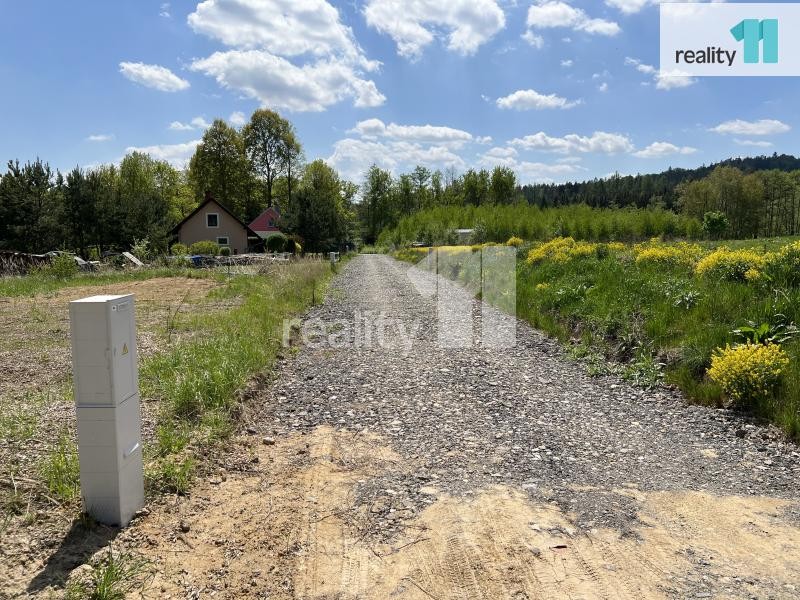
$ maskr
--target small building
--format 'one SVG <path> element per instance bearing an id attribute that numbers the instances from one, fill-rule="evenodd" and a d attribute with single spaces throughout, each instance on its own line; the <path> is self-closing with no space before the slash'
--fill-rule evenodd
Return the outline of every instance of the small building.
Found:
<path id="1" fill-rule="evenodd" d="M 465 229 L 455 229 L 455 233 L 459 244 L 469 244 L 471 241 L 474 233 L 474 229 Z"/>
<path id="2" fill-rule="evenodd" d="M 279 208 L 273 206 L 268 208 L 257 217 L 250 223 L 249 228 L 257 234 L 261 239 L 266 241 L 269 238 L 276 235 L 283 235 L 277 226 L 280 216 Z"/>
<path id="3" fill-rule="evenodd" d="M 205 201 L 180 222 L 171 232 L 177 236 L 177 241 L 188 246 L 196 242 L 205 241 L 214 241 L 221 247 L 228 247 L 234 255 L 251 252 L 264 246 L 260 236 L 222 205 L 207 194 Z"/>

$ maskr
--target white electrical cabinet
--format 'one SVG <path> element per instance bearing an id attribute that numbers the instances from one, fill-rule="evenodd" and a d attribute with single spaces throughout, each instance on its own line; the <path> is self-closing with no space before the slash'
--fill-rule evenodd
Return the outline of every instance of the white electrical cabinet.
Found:
<path id="1" fill-rule="evenodd" d="M 86 511 L 100 522 L 124 527 L 144 504 L 143 465 L 134 301 L 134 295 L 101 295 L 70 302 L 70 309 L 74 390 L 76 406 L 79 449 L 81 490 Z"/>

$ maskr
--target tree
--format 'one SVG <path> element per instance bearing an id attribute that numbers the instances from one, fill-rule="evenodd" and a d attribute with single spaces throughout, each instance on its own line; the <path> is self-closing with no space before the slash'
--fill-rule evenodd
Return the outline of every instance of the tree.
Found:
<path id="1" fill-rule="evenodd" d="M 343 193 L 343 185 L 337 173 L 323 161 L 318 159 L 306 166 L 295 195 L 291 212 L 286 215 L 285 221 L 289 232 L 301 238 L 305 249 L 314 252 L 338 250 L 352 240 L 352 227 L 355 217 L 349 208 L 347 199 Z M 345 186 L 344 191 L 350 193 L 353 189 Z"/>
<path id="2" fill-rule="evenodd" d="M 729 222 L 727 217 L 724 213 L 716 211 L 711 211 L 704 214 L 702 226 L 705 233 L 712 239 L 721 239 L 729 227 Z"/>
<path id="3" fill-rule="evenodd" d="M 246 154 L 251 163 L 253 170 L 261 179 L 265 187 L 265 199 L 268 206 L 273 204 L 273 185 L 277 178 L 286 174 L 292 162 L 289 158 L 293 155 L 292 145 L 299 147 L 295 139 L 293 128 L 290 123 L 275 112 L 267 109 L 259 109 L 254 112 L 249 123 L 242 130 Z"/>
<path id="4" fill-rule="evenodd" d="M 249 183 L 251 176 L 250 165 L 246 155 L 244 141 L 238 131 L 230 126 L 223 119 L 216 119 L 203 135 L 202 139 L 190 161 L 188 175 L 196 200 L 201 201 L 208 193 L 240 218 L 246 219 L 258 210 L 253 205 Z"/>
<path id="5" fill-rule="evenodd" d="M 66 176 L 66 186 L 63 192 L 61 222 L 66 228 L 67 238 L 72 248 L 77 250 L 78 254 L 86 258 L 88 257 L 87 248 L 92 245 L 96 238 L 97 215 L 96 208 L 96 197 L 92 192 L 82 170 L 77 167 Z"/>
<path id="6" fill-rule="evenodd" d="M 507 167 L 497 166 L 492 172 L 490 183 L 490 193 L 491 201 L 496 204 L 509 204 L 513 203 L 516 192 L 516 176 L 513 170 Z"/>
<path id="7" fill-rule="evenodd" d="M 384 228 L 394 225 L 391 202 L 393 182 L 389 171 L 384 170 L 373 164 L 367 172 L 362 189 L 362 202 L 364 207 L 365 217 L 364 237 L 366 242 L 371 244 L 375 243 L 379 234 Z"/>

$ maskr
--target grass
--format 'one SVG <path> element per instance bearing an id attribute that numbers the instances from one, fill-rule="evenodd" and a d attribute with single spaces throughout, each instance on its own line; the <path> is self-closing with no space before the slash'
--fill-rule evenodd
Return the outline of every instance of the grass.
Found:
<path id="1" fill-rule="evenodd" d="M 115 553 L 110 545 L 104 556 L 92 563 L 90 572 L 84 576 L 69 583 L 65 590 L 65 600 L 123 600 L 146 586 L 149 574 L 150 562 L 134 554 L 122 552 Z"/>
<path id="2" fill-rule="evenodd" d="M 169 267 L 161 268 L 148 268 L 136 270 L 103 272 L 97 273 L 87 272 L 68 277 L 56 277 L 40 273 L 23 276 L 0 276 L 0 297 L 7 297 L 30 296 L 51 292 L 68 287 L 105 285 L 133 281 L 140 281 L 158 277 L 178 277 L 203 278 L 219 276 L 215 271 Z"/>
<path id="3" fill-rule="evenodd" d="M 147 475 L 152 489 L 181 493 L 188 491 L 196 465 L 191 450 L 221 443 L 234 432 L 240 408 L 237 393 L 255 374 L 267 371 L 272 365 L 280 349 L 284 320 L 295 316 L 310 306 L 314 298 L 321 298 L 331 271 L 329 263 L 317 261 L 299 261 L 275 268 L 269 275 L 256 277 L 235 276 L 224 286 L 211 292 L 217 300 L 237 298 L 241 300 L 238 306 L 224 313 L 198 316 L 192 319 L 192 327 L 203 331 L 203 335 L 178 344 L 166 352 L 157 354 L 144 360 L 139 375 L 143 396 L 160 400 L 161 405 L 155 443 L 147 450 L 151 459 Z"/>
<path id="4" fill-rule="evenodd" d="M 723 406 L 726 402 L 721 389 L 706 377 L 714 350 L 737 341 L 732 331 L 749 320 L 758 323 L 770 322 L 780 313 L 791 321 L 800 322 L 800 289 L 785 282 L 764 280 L 751 282 L 710 279 L 695 275 L 690 266 L 638 263 L 631 247 L 557 259 L 547 259 L 531 264 L 526 261 L 529 245 L 519 251 L 517 265 L 517 315 L 571 346 L 573 355 L 586 357 L 591 373 L 604 374 L 610 369 L 632 382 L 647 387 L 663 381 L 678 386 L 690 400 L 704 405 Z M 769 405 L 750 407 L 754 413 L 779 425 L 789 437 L 800 440 L 800 340 L 794 339 L 783 346 L 792 359 L 782 389 Z M 445 248 L 440 251 L 439 265 L 446 264 L 451 271 L 441 273 L 449 277 L 465 278 L 476 261 L 469 261 L 470 248 Z M 775 250 L 793 240 L 784 238 L 723 244 L 736 247 Z M 394 255 L 410 262 L 418 262 L 428 249 L 403 249 Z M 457 258 L 442 262 L 441 256 L 454 252 Z M 706 251 L 723 243 L 706 244 Z M 603 360 L 612 364 L 608 369 L 601 365 Z"/>
<path id="5" fill-rule="evenodd" d="M 40 467 L 40 475 L 49 493 L 56 499 L 65 503 L 70 503 L 79 497 L 79 465 L 77 447 L 72 436 L 67 432 L 63 432 L 60 436 L 56 445 L 45 458 Z"/>

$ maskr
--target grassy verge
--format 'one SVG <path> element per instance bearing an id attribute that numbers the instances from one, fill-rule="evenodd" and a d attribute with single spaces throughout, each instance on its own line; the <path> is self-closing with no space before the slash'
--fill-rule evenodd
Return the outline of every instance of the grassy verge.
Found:
<path id="1" fill-rule="evenodd" d="M 651 386 L 663 381 L 678 386 L 692 402 L 720 407 L 727 402 L 722 390 L 707 375 L 714 351 L 739 341 L 733 331 L 751 322 L 775 324 L 777 314 L 794 323 L 800 322 L 800 288 L 790 281 L 760 276 L 752 280 L 727 276 L 698 275 L 694 267 L 719 243 L 691 249 L 699 254 L 684 260 L 680 245 L 655 244 L 656 260 L 639 260 L 641 250 L 619 244 L 577 244 L 571 248 L 554 251 L 551 255 L 539 251 L 536 261 L 526 261 L 531 245 L 520 249 L 517 264 L 517 316 L 568 344 L 571 355 L 587 360 L 590 372 L 599 375 L 613 370 L 636 384 Z M 783 377 L 783 384 L 768 401 L 749 404 L 746 409 L 779 425 L 791 437 L 800 441 L 800 339 L 794 338 L 781 345 L 791 361 Z M 453 278 L 469 277 L 476 261 L 467 259 L 473 248 L 440 248 L 439 265 L 445 264 L 448 271 L 441 274 Z M 743 242 L 725 245 L 753 249 L 757 253 L 776 250 L 792 241 L 787 239 Z M 409 262 L 418 262 L 428 249 L 403 249 L 394 255 Z"/>
<path id="2" fill-rule="evenodd" d="M 148 480 L 152 489 L 182 493 L 189 488 L 200 450 L 224 441 L 235 429 L 240 409 L 237 393 L 250 378 L 269 369 L 281 348 L 284 321 L 300 313 L 310 306 L 314 298 L 321 299 L 332 272 L 329 263 L 316 261 L 301 261 L 275 268 L 268 276 L 236 276 L 225 286 L 212 292 L 220 298 L 241 298 L 241 304 L 223 314 L 205 315 L 186 320 L 178 326 L 203 331 L 201 335 L 166 352 L 154 355 L 143 363 L 140 378 L 143 397 L 158 399 L 161 406 L 154 443 L 149 448 Z"/>

